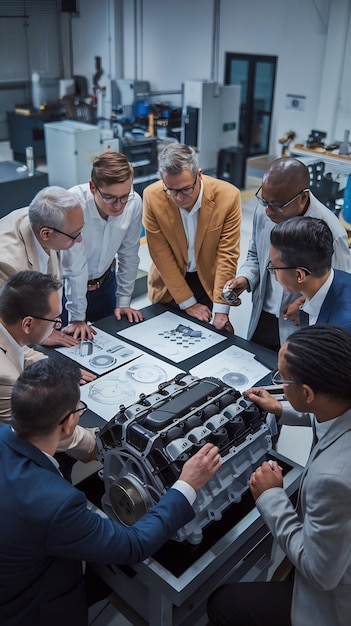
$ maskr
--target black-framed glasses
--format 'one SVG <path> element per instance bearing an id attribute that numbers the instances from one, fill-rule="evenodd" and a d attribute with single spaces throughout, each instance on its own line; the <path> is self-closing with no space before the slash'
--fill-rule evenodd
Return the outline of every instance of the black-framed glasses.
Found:
<path id="1" fill-rule="evenodd" d="M 78 408 L 75 409 L 66 414 L 60 421 L 57 425 L 60 425 L 66 421 L 72 414 L 77 413 L 81 416 L 87 411 L 88 407 L 86 403 L 84 401 L 80 400 Z"/>
<path id="2" fill-rule="evenodd" d="M 112 204 L 118 202 L 125 204 L 127 203 L 134 198 L 135 194 L 135 193 L 136 192 L 132 191 L 128 194 L 118 197 L 110 195 L 103 194 L 98 187 L 95 182 L 94 185 L 103 201 L 107 204 Z"/>
<path id="3" fill-rule="evenodd" d="M 82 231 L 75 235 L 71 235 L 60 230 L 51 226 L 46 226 L 46 228 L 49 228 L 55 232 L 63 235 L 71 239 L 73 242 L 77 240 L 81 235 Z"/>
<path id="4" fill-rule="evenodd" d="M 271 273 L 273 273 L 278 270 L 285 270 L 300 269 L 306 272 L 307 275 L 311 275 L 311 271 L 306 268 L 302 266 L 295 266 L 279 267 L 272 265 L 274 264 L 269 263 L 266 268 L 267 271 Z"/>
<path id="5" fill-rule="evenodd" d="M 27 316 L 32 317 L 32 318 L 50 322 L 54 324 L 54 329 L 56 330 L 60 330 L 62 327 L 63 322 L 62 321 L 60 317 L 54 318 L 47 318 L 30 314 Z"/>
<path id="6" fill-rule="evenodd" d="M 276 370 L 276 371 L 272 373 L 271 378 L 272 384 L 275 385 L 279 386 L 284 385 L 288 385 L 295 384 L 299 385 L 303 384 L 297 381 L 286 380 L 282 379 L 279 370 Z"/>
<path id="7" fill-rule="evenodd" d="M 195 180 L 193 184 L 193 185 L 179 189 L 171 189 L 167 188 L 164 184 L 164 191 L 168 196 L 173 197 L 177 196 L 178 194 L 187 195 L 191 195 L 195 188 L 197 181 L 198 174 L 196 174 Z"/>
<path id="8" fill-rule="evenodd" d="M 309 191 L 309 189 L 305 188 L 299 192 L 292 198 L 284 204 L 280 205 L 276 203 L 272 203 L 270 202 L 258 195 L 260 192 L 262 188 L 262 186 L 260 186 L 255 195 L 256 198 L 260 205 L 266 208 L 268 207 L 277 212 L 283 212 L 285 208 L 295 200 L 299 197 L 298 196 L 305 192 Z"/>

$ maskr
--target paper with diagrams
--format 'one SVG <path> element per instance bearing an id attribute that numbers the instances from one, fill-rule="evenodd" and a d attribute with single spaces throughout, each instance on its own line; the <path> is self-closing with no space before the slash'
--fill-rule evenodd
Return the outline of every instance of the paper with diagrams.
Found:
<path id="1" fill-rule="evenodd" d="M 100 375 L 105 373 L 128 362 L 141 355 L 142 351 L 115 337 L 95 327 L 96 333 L 92 341 L 88 340 L 81 341 L 79 345 L 67 348 L 63 347 L 55 349 L 66 356 L 76 361 L 85 368 L 90 370 L 95 373 Z"/>
<path id="2" fill-rule="evenodd" d="M 247 351 L 236 346 L 231 346 L 190 370 L 191 374 L 198 377 L 211 376 L 221 379 L 225 383 L 233 387 L 241 392 L 255 385 L 261 379 L 272 371 L 255 359 L 255 355 Z"/>
<path id="3" fill-rule="evenodd" d="M 81 387 L 81 399 L 86 402 L 90 409 L 107 421 L 109 421 L 118 411 L 121 404 L 128 406 L 136 402 L 141 394 L 149 394 L 157 390 L 159 384 L 168 381 L 173 380 L 175 376 L 183 371 L 161 360 L 144 353 L 132 362 L 122 366 Z"/>
<path id="4" fill-rule="evenodd" d="M 190 319 L 185 319 L 170 312 L 166 312 L 153 318 L 119 332 L 118 334 L 139 344 L 161 355 L 174 362 L 180 362 L 193 356 L 226 339 L 226 337 L 215 332 L 214 330 L 206 328 L 197 324 Z"/>

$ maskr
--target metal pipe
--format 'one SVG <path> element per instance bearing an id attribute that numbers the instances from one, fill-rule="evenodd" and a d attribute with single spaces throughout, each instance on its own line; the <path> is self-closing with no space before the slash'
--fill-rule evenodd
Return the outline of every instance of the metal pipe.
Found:
<path id="1" fill-rule="evenodd" d="M 215 84 L 215 90 L 218 90 L 219 61 L 219 37 L 220 15 L 220 0 L 214 0 L 213 7 L 213 23 L 212 38 L 212 42 L 211 75 L 211 79 Z"/>

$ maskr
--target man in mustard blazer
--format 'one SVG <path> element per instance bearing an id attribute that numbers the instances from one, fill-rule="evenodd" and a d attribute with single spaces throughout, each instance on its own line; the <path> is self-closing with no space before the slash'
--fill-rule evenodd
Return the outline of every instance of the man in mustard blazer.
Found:
<path id="1" fill-rule="evenodd" d="M 236 273 L 239 254 L 241 215 L 241 200 L 239 190 L 229 183 L 202 174 L 195 152 L 188 146 L 172 142 L 164 148 L 159 159 L 159 169 L 161 180 L 148 186 L 143 193 L 144 214 L 143 218 L 149 250 L 153 262 L 148 277 L 150 301 L 173 304 L 201 321 L 210 322 L 213 315 L 213 324 L 216 328 L 234 332 L 229 320 L 229 306 L 222 296 L 222 291 L 232 272 Z"/>

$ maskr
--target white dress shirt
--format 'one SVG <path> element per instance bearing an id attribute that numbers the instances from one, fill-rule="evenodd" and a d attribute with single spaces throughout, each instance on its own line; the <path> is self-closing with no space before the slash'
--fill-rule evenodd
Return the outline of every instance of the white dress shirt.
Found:
<path id="1" fill-rule="evenodd" d="M 178 207 L 180 212 L 187 241 L 188 255 L 188 272 L 196 272 L 195 245 L 195 240 L 199 216 L 199 212 L 201 207 L 204 187 L 203 181 L 201 180 L 200 192 L 196 202 L 192 208 L 191 211 Z M 213 314 L 218 313 L 229 313 L 229 306 L 221 303 L 213 303 L 213 307 L 212 310 Z M 179 309 L 184 310 L 196 304 L 196 298 L 194 296 L 183 302 L 179 303 Z"/>
<path id="2" fill-rule="evenodd" d="M 303 311 L 309 315 L 309 326 L 316 324 L 320 311 L 333 281 L 334 275 L 333 269 L 332 268 L 329 277 L 321 287 L 314 295 L 309 301 L 307 298 L 301 308 Z"/>
<path id="3" fill-rule="evenodd" d="M 89 188 L 89 182 L 69 189 L 78 197 L 84 213 L 84 226 L 82 231 L 83 241 L 75 244 L 72 248 L 61 252 L 62 273 L 65 280 L 65 291 L 69 321 L 85 321 L 87 303 L 86 296 L 88 280 L 100 278 L 110 267 L 116 255 L 118 260 L 117 275 L 116 307 L 128 307 L 130 303 L 139 264 L 139 259 L 138 255 L 142 225 L 142 199 L 136 192 L 133 199 L 126 204 L 123 212 L 120 216 L 103 219 L 100 215 L 95 204 L 94 197 Z"/>

